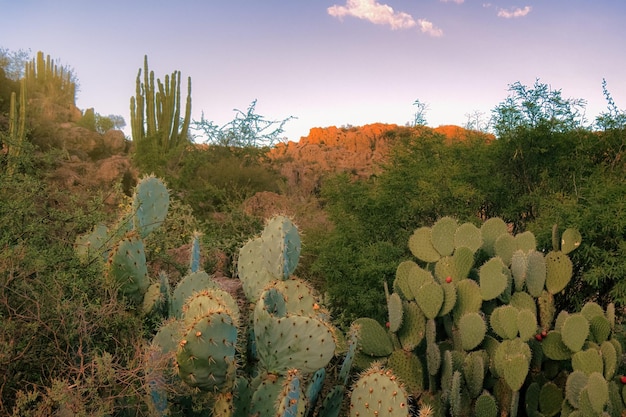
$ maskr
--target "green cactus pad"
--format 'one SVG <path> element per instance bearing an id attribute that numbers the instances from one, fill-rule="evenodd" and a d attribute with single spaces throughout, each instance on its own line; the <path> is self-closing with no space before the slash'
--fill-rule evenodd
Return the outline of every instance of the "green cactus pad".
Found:
<path id="1" fill-rule="evenodd" d="M 321 306 L 313 288 L 307 281 L 295 277 L 291 277 L 285 280 L 274 281 L 270 285 L 283 295 L 286 305 L 286 312 L 294 314 L 301 315 L 324 316 L 328 316 L 328 312 Z"/>
<path id="2" fill-rule="evenodd" d="M 609 322 L 611 329 L 614 329 L 615 325 L 616 318 L 615 309 L 615 305 L 612 301 L 607 305 L 606 312 L 606 317 Z"/>
<path id="3" fill-rule="evenodd" d="M 438 316 L 444 316 L 451 312 L 456 304 L 457 298 L 457 287 L 452 283 L 446 283 L 442 285 L 444 296 L 444 300 Z"/>
<path id="4" fill-rule="evenodd" d="M 229 314 L 222 312 L 214 312 L 198 320 L 186 329 L 184 337 L 180 341 L 177 353 L 177 360 L 179 375 L 184 382 L 190 386 L 205 391 L 223 391 L 231 389 L 235 381 L 236 365 L 235 359 L 238 330 Z"/>
<path id="5" fill-rule="evenodd" d="M 570 404 L 575 408 L 579 408 L 579 400 L 581 391 L 586 387 L 588 380 L 588 375 L 580 371 L 574 371 L 568 375 L 565 388 L 565 397 Z"/>
<path id="6" fill-rule="evenodd" d="M 421 361 L 414 353 L 401 350 L 396 350 L 388 357 L 387 366 L 392 369 L 395 375 L 397 375 L 400 380 L 403 384 L 408 394 L 416 398 L 420 396 L 424 389 L 424 373 Z"/>
<path id="7" fill-rule="evenodd" d="M 612 342 L 606 341 L 601 343 L 600 348 L 601 354 L 602 360 L 603 358 L 604 369 L 603 373 L 606 380 L 611 380 L 615 374 L 616 371 L 621 361 L 621 357 L 618 357 L 617 352 Z"/>
<path id="8" fill-rule="evenodd" d="M 577 352 L 581 350 L 589 334 L 589 322 L 581 313 L 570 314 L 565 320 L 561 329 L 562 342 L 573 352 Z"/>
<path id="9" fill-rule="evenodd" d="M 462 348 L 467 351 L 473 350 L 475 348 L 482 342 L 486 333 L 487 327 L 481 315 L 476 312 L 470 312 L 461 317 L 458 323 L 461 339 Z"/>
<path id="10" fill-rule="evenodd" d="M 531 295 L 526 292 L 516 292 L 512 294 L 510 301 L 510 305 L 514 306 L 519 310 L 529 310 L 533 315 L 537 316 L 537 307 L 534 299 Z"/>
<path id="11" fill-rule="evenodd" d="M 587 383 L 586 389 L 593 409 L 595 413 L 600 414 L 604 411 L 605 406 L 609 400 L 609 392 L 608 385 L 602 374 L 603 373 L 595 372 L 590 374 Z"/>
<path id="12" fill-rule="evenodd" d="M 439 346 L 435 343 L 427 343 L 426 350 L 426 358 L 427 368 L 429 375 L 433 376 L 437 375 L 441 366 L 441 360 L 442 362 L 441 353 Z"/>
<path id="13" fill-rule="evenodd" d="M 215 311 L 225 311 L 231 316 L 234 325 L 238 327 L 240 323 L 240 312 L 236 300 L 227 292 L 221 289 L 211 288 L 195 293 L 187 299 L 183 307 L 183 314 L 184 322 L 188 324 L 195 322 L 200 318 L 209 314 Z"/>
<path id="14" fill-rule="evenodd" d="M 410 238 L 408 243 L 409 249 L 414 256 L 424 262 L 430 263 L 437 262 L 441 256 L 439 252 L 434 248 L 432 241 L 432 229 L 429 227 L 421 227 L 414 231 Z"/>
<path id="15" fill-rule="evenodd" d="M 140 305 L 143 301 L 144 295 L 150 284 L 147 269 L 143 242 L 135 232 L 129 232 L 124 237 L 111 251 L 109 257 L 106 267 L 106 271 L 108 278 L 114 282 L 119 288 L 124 297 L 136 305 Z"/>
<path id="16" fill-rule="evenodd" d="M 554 382 L 546 382 L 541 388 L 539 395 L 539 408 L 542 414 L 547 417 L 552 417 L 556 415 L 561 411 L 561 407 L 563 400 L 563 392 Z"/>
<path id="17" fill-rule="evenodd" d="M 527 258 L 528 265 L 525 282 L 528 293 L 534 297 L 539 297 L 544 290 L 546 278 L 546 262 L 542 253 L 538 251 L 534 250 L 528 253 Z"/>
<path id="18" fill-rule="evenodd" d="M 177 285 L 172 294 L 170 306 L 170 316 L 179 319 L 183 317 L 183 307 L 187 299 L 195 293 L 206 289 L 215 288 L 219 288 L 218 286 L 205 271 L 200 271 L 195 273 L 191 273 L 185 276 Z"/>
<path id="19" fill-rule="evenodd" d="M 497 298 L 506 289 L 508 282 L 507 276 L 502 272 L 506 267 L 499 257 L 494 257 L 481 266 L 479 273 L 479 280 L 482 299 L 486 301 Z"/>
<path id="20" fill-rule="evenodd" d="M 548 292 L 544 290 L 541 294 L 537 299 L 537 303 L 539 312 L 539 321 L 540 325 L 543 329 L 547 329 L 552 327 L 552 325 L 556 311 L 553 295 Z"/>
<path id="21" fill-rule="evenodd" d="M 272 275 L 277 279 L 287 279 L 295 270 L 298 264 L 301 250 L 301 243 L 298 231 L 296 227 L 290 219 L 284 216 L 275 216 L 268 221 L 259 239 L 265 249 L 264 253 L 266 266 Z"/>
<path id="22" fill-rule="evenodd" d="M 604 316 L 605 314 L 604 309 L 600 305 L 592 301 L 590 301 L 585 303 L 580 312 L 580 313 L 584 315 L 587 320 L 591 321 L 594 317 L 599 316 Z"/>
<path id="23" fill-rule="evenodd" d="M 397 333 L 398 338 L 403 349 L 407 351 L 412 351 L 420 344 L 424 337 L 426 324 L 426 318 L 418 305 L 414 302 L 405 302 L 403 304 L 403 323 Z"/>
<path id="24" fill-rule="evenodd" d="M 256 302 L 264 288 L 272 281 L 279 278 L 271 274 L 267 267 L 265 260 L 265 247 L 262 240 L 257 238 L 249 241 L 240 249 L 238 261 L 237 265 L 238 269 L 238 276 L 242 283 L 242 287 L 247 299 L 251 302 Z"/>
<path id="25" fill-rule="evenodd" d="M 288 315 L 284 317 L 276 317 L 267 312 L 260 303 L 254 309 L 254 331 L 257 353 L 262 367 L 269 372 L 283 373 L 290 369 L 298 369 L 304 373 L 311 373 L 326 365 L 334 355 L 336 346 L 332 327 L 324 321 L 312 317 L 293 315 Z"/>
<path id="26" fill-rule="evenodd" d="M 163 316 L 167 315 L 168 300 L 166 291 L 163 291 L 161 281 L 156 281 L 149 286 L 144 296 L 142 306 L 142 310 L 145 315 L 155 314 Z"/>
<path id="27" fill-rule="evenodd" d="M 526 361 L 526 365 L 521 367 L 518 371 L 527 374 L 529 369 L 529 365 L 531 357 L 531 351 L 529 345 L 517 337 L 516 339 L 504 340 L 498 345 L 493 355 L 493 360 L 495 368 L 496 374 L 501 377 L 506 377 L 505 372 L 505 368 L 516 368 L 512 365 L 520 366 L 519 359 L 515 359 L 514 365 L 511 361 L 514 357 L 521 357 Z M 508 384 L 512 391 L 517 391 L 513 388 L 523 375 L 515 374 L 515 370 L 509 369 L 511 381 Z"/>
<path id="28" fill-rule="evenodd" d="M 561 240 L 561 251 L 565 254 L 567 254 L 579 247 L 582 241 L 582 237 L 580 233 L 577 229 L 567 228 L 563 233 Z"/>
<path id="29" fill-rule="evenodd" d="M 338 385 L 333 387 L 323 400 L 321 405 L 317 413 L 317 417 L 338 417 L 342 409 L 342 404 L 344 399 L 345 393 L 345 387 L 342 385 Z"/>
<path id="30" fill-rule="evenodd" d="M 455 233 L 454 240 L 455 244 L 455 248 L 459 248 L 464 247 L 469 248 L 473 253 L 477 251 L 483 244 L 483 242 L 480 229 L 470 223 L 464 223 L 458 227 Z"/>
<path id="31" fill-rule="evenodd" d="M 529 310 L 525 309 L 523 310 L 519 310 L 518 312 L 516 321 L 520 339 L 524 341 L 529 340 L 534 337 L 537 332 L 537 320 L 536 315 Z"/>
<path id="32" fill-rule="evenodd" d="M 498 407 L 495 399 L 492 395 L 487 392 L 484 392 L 477 398 L 474 404 L 474 417 L 498 417 Z"/>
<path id="33" fill-rule="evenodd" d="M 169 193 L 164 183 L 159 179 L 153 176 L 148 176 L 140 180 L 135 189 L 133 197 L 132 210 L 134 214 L 133 219 L 134 229 L 138 231 L 139 235 L 144 238 L 150 233 L 161 225 L 166 218 L 169 206 Z"/>
<path id="34" fill-rule="evenodd" d="M 275 417 L 277 414 L 276 410 L 277 406 L 277 401 L 286 379 L 284 376 L 280 377 L 273 374 L 269 374 L 263 376 L 259 384 L 254 391 L 250 403 L 249 415 L 255 415 L 259 417 Z"/>
<path id="35" fill-rule="evenodd" d="M 451 256 L 444 256 L 437 261 L 435 265 L 434 274 L 437 280 L 441 285 L 447 282 L 448 277 L 453 281 L 457 281 L 461 278 L 458 277 L 456 266 L 454 263 L 454 258 Z"/>
<path id="36" fill-rule="evenodd" d="M 518 249 L 516 244 L 515 237 L 507 233 L 499 236 L 495 242 L 494 247 L 495 255 L 500 257 L 505 264 L 506 265 L 510 265 L 513 253 Z"/>
<path id="37" fill-rule="evenodd" d="M 583 372 L 588 375 L 590 375 L 595 372 L 602 373 L 604 368 L 604 363 L 599 350 L 594 348 L 589 348 L 591 349 L 582 350 L 573 354 L 571 359 L 572 369 Z"/>
<path id="38" fill-rule="evenodd" d="M 412 297 L 417 300 L 417 295 L 422 287 L 426 284 L 430 283 L 434 283 L 435 281 L 430 271 L 427 270 L 420 267 L 416 269 L 412 269 L 410 279 L 408 283 Z"/>
<path id="39" fill-rule="evenodd" d="M 413 278 L 415 274 L 420 274 L 417 270 L 421 268 L 413 261 L 403 261 L 398 265 L 393 285 L 394 291 L 398 293 L 405 299 L 409 301 L 415 299 L 409 283 L 415 278 Z"/>
<path id="40" fill-rule="evenodd" d="M 527 231 L 516 235 L 515 238 L 516 248 L 528 253 L 528 252 L 536 250 L 536 240 L 534 235 L 531 231 Z"/>
<path id="41" fill-rule="evenodd" d="M 448 256 L 452 254 L 455 248 L 455 239 L 454 239 L 458 224 L 456 220 L 450 217 L 442 217 L 432 227 L 431 233 L 433 246 L 441 256 Z"/>
<path id="42" fill-rule="evenodd" d="M 527 255 L 524 251 L 520 250 L 516 250 L 512 255 L 511 259 L 511 263 L 510 267 L 514 282 L 516 291 L 523 291 L 526 279 L 528 267 L 528 262 Z"/>
<path id="43" fill-rule="evenodd" d="M 350 417 L 409 417 L 409 397 L 396 376 L 391 370 L 382 368 L 378 366 L 374 366 L 363 373 L 353 385 L 350 403 Z"/>
<path id="44" fill-rule="evenodd" d="M 481 229 L 481 234 L 483 241 L 483 248 L 489 256 L 495 256 L 495 243 L 498 238 L 502 235 L 508 234 L 508 227 L 506 223 L 500 218 L 491 218 L 487 220 L 482 224 Z"/>
<path id="45" fill-rule="evenodd" d="M 608 340 L 610 336 L 611 332 L 611 326 L 608 320 L 603 316 L 596 316 L 591 319 L 590 324 L 590 331 L 593 341 L 599 344 L 604 342 Z"/>
<path id="46" fill-rule="evenodd" d="M 562 291 L 567 285 L 571 279 L 573 272 L 573 264 L 567 255 L 559 251 L 551 251 L 546 257 L 546 290 L 552 294 L 556 294 Z"/>
<path id="47" fill-rule="evenodd" d="M 432 282 L 422 285 L 420 289 L 415 294 L 416 302 L 427 318 L 431 319 L 437 317 L 444 301 L 444 291 L 441 285 L 440 285 L 433 280 Z"/>
<path id="48" fill-rule="evenodd" d="M 393 332 L 397 332 L 401 326 L 403 321 L 403 303 L 401 297 L 396 293 L 392 293 L 387 301 L 389 322 L 389 330 Z"/>
<path id="49" fill-rule="evenodd" d="M 232 393 L 228 392 L 219 392 L 213 396 L 214 398 L 213 404 L 211 408 L 211 417 L 232 417 L 234 409 L 234 397 Z"/>
<path id="50" fill-rule="evenodd" d="M 498 336 L 504 339 L 514 339 L 518 334 L 517 317 L 519 313 L 518 309 L 510 305 L 502 305 L 493 310 L 490 319 L 490 324 L 492 329 Z"/>
<path id="51" fill-rule="evenodd" d="M 305 415 L 306 403 L 301 387 L 300 379 L 301 379 L 297 370 L 288 371 L 286 380 L 284 381 L 281 389 L 277 396 L 276 402 L 277 404 L 277 408 L 275 416 L 286 417 L 302 417 Z"/>
<path id="52" fill-rule="evenodd" d="M 533 382 L 527 387 L 524 399 L 525 401 L 525 408 L 527 416 L 532 416 L 537 414 L 539 410 L 539 396 L 541 388 L 538 382 Z M 559 403 L 559 408 L 561 405 Z"/>
<path id="53" fill-rule="evenodd" d="M 547 335 L 542 341 L 542 346 L 544 355 L 550 359 L 555 360 L 566 360 L 571 359 L 572 353 L 562 341 L 562 337 L 560 332 L 556 331 L 550 331 Z"/>
<path id="54" fill-rule="evenodd" d="M 91 232 L 77 236 L 74 246 L 75 252 L 80 261 L 84 264 L 88 263 L 91 259 L 98 258 L 105 260 L 108 255 L 108 249 L 109 239 L 107 227 L 103 224 L 99 224 L 94 226 Z"/>
<path id="55" fill-rule="evenodd" d="M 465 385 L 471 398 L 477 398 L 483 390 L 483 387 L 485 375 L 485 359 L 488 360 L 488 356 L 485 351 L 474 351 L 465 356 L 462 371 L 465 381 Z"/>
<path id="56" fill-rule="evenodd" d="M 462 316 L 467 313 L 480 311 L 482 304 L 482 299 L 479 284 L 472 280 L 467 279 L 461 281 L 456 284 L 457 292 L 457 301 L 453 309 L 453 313 L 456 322 Z"/>
<path id="57" fill-rule="evenodd" d="M 521 353 L 517 355 L 512 355 L 507 358 L 503 366 L 505 381 L 512 391 L 519 391 L 526 379 L 529 369 L 529 363 L 527 357 Z"/>
<path id="58" fill-rule="evenodd" d="M 393 345 L 385 329 L 376 320 L 369 318 L 359 318 L 353 322 L 353 325 L 359 326 L 358 335 L 359 333 L 359 341 L 358 345 L 361 351 L 366 354 L 372 356 L 387 356 L 391 354 L 393 350 Z"/>

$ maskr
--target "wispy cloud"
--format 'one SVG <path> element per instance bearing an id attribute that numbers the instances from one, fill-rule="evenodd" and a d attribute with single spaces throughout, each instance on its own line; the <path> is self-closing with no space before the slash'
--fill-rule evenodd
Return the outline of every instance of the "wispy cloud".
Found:
<path id="1" fill-rule="evenodd" d="M 349 16 L 369 21 L 375 24 L 387 25 L 394 29 L 409 29 L 417 26 L 422 32 L 434 36 L 442 36 L 443 32 L 440 28 L 435 27 L 433 23 L 423 19 L 416 19 L 408 13 L 395 11 L 390 5 L 378 3 L 376 0 L 347 0 L 346 6 L 334 5 L 327 9 L 328 14 L 339 19 Z M 457 2 L 460 0 L 452 0 Z"/>
<path id="2" fill-rule="evenodd" d="M 465 0 L 440 0 L 440 1 L 445 3 L 452 2 L 457 4 L 461 4 L 464 3 Z"/>
<path id="3" fill-rule="evenodd" d="M 498 10 L 497 16 L 500 17 L 509 19 L 510 18 L 516 18 L 523 17 L 530 13 L 532 9 L 530 6 L 526 6 L 522 8 L 501 9 Z"/>
<path id="4" fill-rule="evenodd" d="M 423 19 L 419 19 L 417 22 L 419 26 L 419 27 L 422 32 L 434 37 L 439 37 L 443 35 L 443 31 L 439 28 L 438 28 L 431 22 Z"/>

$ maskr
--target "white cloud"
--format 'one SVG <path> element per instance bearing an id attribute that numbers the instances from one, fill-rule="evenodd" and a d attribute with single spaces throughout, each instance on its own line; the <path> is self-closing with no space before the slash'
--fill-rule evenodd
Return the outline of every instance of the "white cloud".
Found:
<path id="1" fill-rule="evenodd" d="M 419 19 L 418 22 L 419 27 L 422 32 L 434 37 L 439 37 L 443 35 L 443 30 L 439 28 L 438 28 L 431 22 L 423 19 Z"/>
<path id="2" fill-rule="evenodd" d="M 453 2 L 457 4 L 461 4 L 464 3 L 465 0 L 440 0 L 440 1 L 445 3 L 449 2 Z"/>
<path id="3" fill-rule="evenodd" d="M 532 8 L 529 6 L 525 6 L 524 8 L 504 9 L 499 9 L 497 15 L 498 17 L 509 18 L 515 18 L 522 17 L 526 16 L 530 12 Z"/>
<path id="4" fill-rule="evenodd" d="M 346 16 L 352 16 L 361 19 L 367 20 L 375 24 L 388 25 L 393 29 L 407 29 L 415 26 L 418 24 L 411 15 L 403 12 L 395 12 L 392 7 L 385 4 L 381 4 L 374 0 L 347 0 L 346 6 L 333 5 L 327 9 L 329 15 L 336 17 L 341 19 Z"/>

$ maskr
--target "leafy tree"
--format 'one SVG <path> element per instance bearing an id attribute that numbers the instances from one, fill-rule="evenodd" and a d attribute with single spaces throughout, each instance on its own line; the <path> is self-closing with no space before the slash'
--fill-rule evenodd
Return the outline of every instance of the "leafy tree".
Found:
<path id="1" fill-rule="evenodd" d="M 28 51 L 21 49 L 16 51 L 12 51 L 7 48 L 0 47 L 0 66 L 4 71 L 6 78 L 13 81 L 18 81 L 24 74 L 25 65 L 29 61 L 31 53 L 29 49 Z"/>
<path id="2" fill-rule="evenodd" d="M 206 119 L 203 113 L 200 121 L 194 121 L 193 125 L 195 130 L 200 132 L 200 137 L 205 143 L 222 146 L 243 148 L 248 147 L 262 147 L 271 146 L 279 140 L 284 131 L 284 125 L 295 117 L 290 116 L 282 120 L 269 120 L 255 113 L 256 99 L 249 106 L 246 112 L 235 109 L 236 114 L 234 119 L 228 123 L 220 127 L 213 122 Z"/>
<path id="3" fill-rule="evenodd" d="M 429 109 L 429 105 L 423 102 L 418 99 L 416 99 L 413 104 L 416 108 L 416 112 L 414 114 L 413 126 L 426 126 L 427 124 L 426 117 L 426 113 Z"/>

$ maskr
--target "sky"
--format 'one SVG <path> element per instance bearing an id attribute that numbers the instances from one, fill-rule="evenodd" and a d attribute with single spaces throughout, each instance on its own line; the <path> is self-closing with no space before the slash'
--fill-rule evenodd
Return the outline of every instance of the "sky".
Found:
<path id="1" fill-rule="evenodd" d="M 509 86 L 517 81 L 531 87 L 537 79 L 566 97 L 587 100 L 586 117 L 591 121 L 608 107 L 602 92 L 602 78 L 620 110 L 626 107 L 626 0 L 519 0 L 507 1 L 441 0 L 168 0 L 0 0 L 0 49 L 42 51 L 59 64 L 71 68 L 78 79 L 77 106 L 81 109 L 94 108 L 100 115 L 121 115 L 130 126 L 130 97 L 135 94 L 136 75 L 147 54 L 150 68 L 159 79 L 180 70 L 184 81 L 192 77 L 192 119 L 199 120 L 201 116 L 223 126 L 257 99 L 256 113 L 271 121 L 294 117 L 285 126 L 284 138 L 297 141 L 314 127 L 361 125 L 378 122 L 403 125 L 414 120 L 416 100 L 426 105 L 425 120 L 432 127 L 448 124 L 467 125 L 469 115 L 480 115 L 485 121 L 497 105 L 507 98 Z"/>

